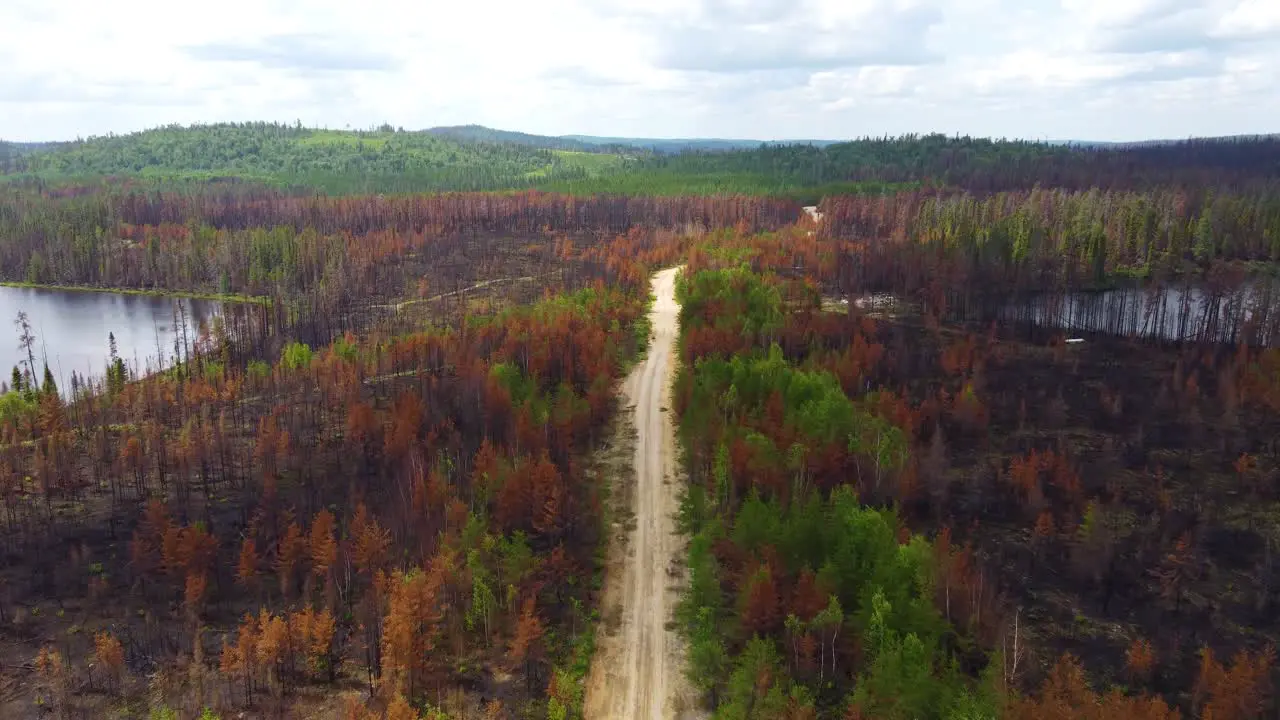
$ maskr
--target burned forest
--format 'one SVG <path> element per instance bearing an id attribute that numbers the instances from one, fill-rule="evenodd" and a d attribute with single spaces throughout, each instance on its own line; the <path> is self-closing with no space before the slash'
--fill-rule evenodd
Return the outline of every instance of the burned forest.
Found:
<path id="1" fill-rule="evenodd" d="M 740 720 L 1274 718 L 1280 583 L 1280 141 L 1257 137 L 1110 148 L 930 137 L 676 154 L 523 148 L 477 141 L 352 134 L 360 142 L 385 141 L 376 187 L 301 162 L 308 131 L 257 125 L 166 130 L 16 153 L 0 177 L 0 281 L 15 287 L 218 299 L 216 321 L 176 339 L 148 364 L 121 358 L 104 328 L 112 362 L 69 387 L 41 358 L 40 327 L 20 320 L 11 333 L 24 358 L 0 393 L 0 718 L 590 719 L 596 649 L 622 627 L 661 628 L 681 657 L 655 687 L 690 687 L 685 716 Z M 669 616 L 638 623 L 613 606 L 609 577 L 651 517 L 630 504 L 634 416 L 672 433 L 675 448 L 644 472 L 661 486 L 635 496 L 672 500 L 675 558 L 651 585 L 672 589 Z M 200 178 L 130 172 L 135 157 L 161 157 L 177 173 L 187 143 L 227 155 L 249 141 L 276 154 L 254 158 L 270 181 L 203 163 Z M 648 379 L 649 409 L 624 387 L 657 338 L 670 344 L 673 382 Z M 418 155 L 410 187 L 389 181 L 409 150 L 468 162 L 446 173 Z M 657 313 L 676 324 L 654 335 Z"/>

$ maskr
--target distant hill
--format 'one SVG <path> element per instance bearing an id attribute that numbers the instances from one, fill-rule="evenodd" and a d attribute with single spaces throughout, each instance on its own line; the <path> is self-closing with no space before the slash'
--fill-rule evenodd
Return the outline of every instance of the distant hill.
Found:
<path id="1" fill-rule="evenodd" d="M 704 138 L 672 138 L 668 139 L 646 138 L 606 137 L 583 135 L 567 135 L 563 138 L 597 146 L 627 146 L 641 148 L 664 153 L 675 153 L 687 151 L 722 151 L 749 150 L 767 146 L 811 145 L 817 147 L 824 147 L 842 142 L 833 140 L 767 140 Z"/>
<path id="2" fill-rule="evenodd" d="M 476 142 L 502 144 L 511 144 L 548 149 L 581 152 L 604 152 L 609 150 L 603 143 L 594 143 L 582 141 L 575 138 L 539 135 L 520 132 L 495 129 L 480 125 L 463 125 L 459 126 L 440 126 L 430 128 L 423 132 L 431 135 L 446 138 L 460 142 Z"/>
<path id="3" fill-rule="evenodd" d="M 708 138 L 643 138 L 579 135 L 548 136 L 495 129 L 480 125 L 432 127 L 424 132 L 464 142 L 507 143 L 549 149 L 583 152 L 606 152 L 615 153 L 638 149 L 668 154 L 688 151 L 721 152 L 756 149 L 765 146 L 808 145 L 823 147 L 839 142 L 830 140 L 764 140 Z"/>
<path id="4" fill-rule="evenodd" d="M 0 140 L 0 142 L 22 151 L 36 151 L 66 143 L 56 142 L 26 142 L 6 141 Z"/>
<path id="5" fill-rule="evenodd" d="M 658 139 L 574 135 L 547 136 L 468 125 L 407 132 L 386 126 L 369 131 L 338 131 L 272 123 L 227 123 L 168 127 L 59 143 L 0 143 L 0 178 L 72 184 L 124 176 L 154 183 L 185 183 L 230 178 L 300 190 L 336 193 L 392 193 L 534 189 L 580 194 L 660 195 L 715 194 L 787 195 L 810 205 L 827 195 L 883 192 L 906 187 L 957 187 L 986 192 L 1042 185 L 1065 188 L 1132 188 L 1212 176 L 1236 181 L 1273 178 L 1280 163 L 1280 136 L 1263 136 L 1132 143 L 1040 142 L 935 135 L 865 138 L 844 142 L 816 140 Z"/>
<path id="6" fill-rule="evenodd" d="M 526 144 L 465 141 L 430 132 L 403 132 L 386 127 L 370 131 L 332 131 L 273 123 L 225 123 L 208 125 L 168 126 L 122 135 L 107 135 L 71 142 L 44 144 L 14 144 L 0 146 L 0 173 L 32 175 L 48 179 L 132 176 L 170 180 L 236 177 L 283 185 L 314 187 L 333 192 L 415 192 L 457 190 L 487 190 L 529 186 L 557 178 L 582 180 L 621 162 L 614 156 L 554 149 Z"/>
<path id="7" fill-rule="evenodd" d="M 31 153 L 47 147 L 49 143 L 17 142 L 11 142 L 0 139 L 0 174 L 11 172 L 20 167 L 20 158 Z"/>
<path id="8" fill-rule="evenodd" d="M 0 158 L 7 158 L 39 151 L 51 148 L 62 143 L 44 142 L 25 142 L 7 141 L 0 138 Z"/>
<path id="9" fill-rule="evenodd" d="M 1068 146 L 1081 148 L 1120 149 L 1169 146 L 1190 142 L 1203 143 L 1214 143 L 1251 142 L 1280 139 L 1280 134 L 1242 134 L 1238 135 L 1203 137 L 1193 137 L 1178 139 L 1155 139 L 1135 141 L 1111 141 L 1067 140 L 1049 140 L 1048 144 L 1058 146 Z"/>

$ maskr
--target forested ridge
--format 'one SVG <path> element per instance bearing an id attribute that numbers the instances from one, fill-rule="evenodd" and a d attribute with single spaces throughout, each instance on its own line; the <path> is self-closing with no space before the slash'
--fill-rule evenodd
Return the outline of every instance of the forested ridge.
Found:
<path id="1" fill-rule="evenodd" d="M 526 145 L 536 147 L 582 152 L 620 152 L 627 149 L 620 144 L 597 144 L 571 138 L 531 134 L 519 132 L 500 130 L 478 125 L 463 125 L 459 126 L 442 126 L 430 128 L 426 132 L 435 135 L 463 141 Z"/>
<path id="2" fill-rule="evenodd" d="M 1193 140 L 1151 145 L 1086 146 L 929 135 L 863 139 L 821 146 L 793 144 L 721 151 L 693 150 L 668 153 L 503 132 L 468 126 L 407 133 L 388 127 L 367 131 L 331 131 L 268 123 L 164 127 L 130 134 L 51 144 L 35 150 L 0 149 L 0 173 L 55 182 L 112 175 L 135 176 L 166 182 L 215 177 L 234 177 L 329 192 L 423 192 L 534 188 L 578 194 L 611 193 L 668 195 L 731 193 L 791 195 L 814 203 L 824 195 L 882 191 L 886 186 L 924 184 L 984 192 L 1045 187 L 1076 189 L 1143 189 L 1161 186 L 1216 188 L 1226 185 L 1273 187 L 1280 160 L 1280 137 L 1249 137 Z"/>
<path id="3" fill-rule="evenodd" d="M 14 153 L 0 167 L 9 173 L 53 180 L 110 176 L 136 176 L 162 181 L 234 177 L 287 186 L 310 187 L 332 192 L 415 192 L 456 190 L 486 190 L 528 186 L 534 177 L 554 176 L 562 172 L 578 177 L 584 168 L 547 149 L 510 144 L 456 141 L 425 132 L 405 132 L 387 127 L 370 131 L 330 131 L 267 123 L 246 123 L 164 127 L 140 132 L 55 144 L 36 152 Z"/>

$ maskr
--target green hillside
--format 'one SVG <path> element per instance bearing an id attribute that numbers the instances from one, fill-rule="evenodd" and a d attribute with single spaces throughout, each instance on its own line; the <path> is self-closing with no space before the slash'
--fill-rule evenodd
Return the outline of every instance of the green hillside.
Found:
<path id="1" fill-rule="evenodd" d="M 820 147 L 836 144 L 834 140 L 765 140 L 710 138 L 651 138 L 612 136 L 574 135 L 549 136 L 497 129 L 473 124 L 469 125 L 433 127 L 425 131 L 435 135 L 465 142 L 509 143 L 551 149 L 599 153 L 653 153 L 674 154 L 692 151 L 699 152 L 723 152 L 739 150 L 752 150 L 765 146 L 810 145 Z"/>
<path id="2" fill-rule="evenodd" d="M 597 147 L 620 146 L 649 150 L 662 153 L 679 153 L 689 151 L 699 151 L 722 152 L 738 150 L 750 150 L 765 146 L 809 145 L 821 147 L 835 144 L 840 141 L 810 139 L 788 140 L 767 140 L 712 138 L 644 138 L 610 137 L 583 135 L 569 135 L 562 138 Z"/>
<path id="3" fill-rule="evenodd" d="M 522 145 L 531 147 L 566 151 L 606 153 L 616 149 L 603 143 L 585 142 L 574 138 L 540 135 L 496 129 L 478 125 L 432 127 L 424 132 L 428 134 L 461 142 L 475 142 Z"/>
<path id="4" fill-rule="evenodd" d="M 331 192 L 399 192 L 449 190 L 483 190 L 527 186 L 535 178 L 568 177 L 578 179 L 604 164 L 543 148 L 483 142 L 461 142 L 424 132 L 404 132 L 386 128 L 374 131 L 332 131 L 266 123 L 166 126 L 126 135 L 113 135 L 54 145 L 33 153 L 8 152 L 9 161 L 0 170 L 50 180 L 124 176 L 170 180 L 236 177 L 278 184 L 311 187 Z"/>
<path id="5" fill-rule="evenodd" d="M 1097 147 L 933 135 L 874 138 L 824 145 L 765 144 L 750 149 L 661 152 L 632 147 L 591 145 L 587 140 L 550 137 L 467 126 L 407 132 L 388 127 L 367 131 L 335 131 L 265 123 L 166 126 L 131 134 L 49 144 L 0 144 L 0 177 L 56 184 L 81 183 L 122 176 L 156 184 L 230 178 L 327 193 L 394 193 L 536 189 L 577 194 L 680 195 L 732 194 L 783 195 L 811 204 L 830 194 L 865 193 L 928 184 L 988 191 L 1042 185 L 1064 187 L 1146 187 L 1207 177 L 1270 178 L 1280 157 L 1280 140 L 1263 138 L 1197 140 L 1173 144 Z"/>
<path id="6" fill-rule="evenodd" d="M 387 127 L 371 131 L 324 130 L 269 123 L 245 123 L 163 127 L 125 135 L 112 135 L 30 148 L 10 146 L 0 153 L 0 171 L 11 177 L 37 178 L 49 182 L 80 182 L 107 177 L 132 177 L 159 183 L 234 178 L 333 193 L 461 191 L 535 188 L 577 194 L 609 193 L 666 195 L 731 193 L 791 196 L 814 203 L 824 194 L 883 190 L 882 179 L 908 180 L 921 173 L 919 158 L 938 155 L 938 140 L 909 138 L 891 141 L 861 141 L 824 147 L 768 145 L 745 150 L 690 150 L 672 155 L 635 148 L 465 126 L 406 133 Z"/>

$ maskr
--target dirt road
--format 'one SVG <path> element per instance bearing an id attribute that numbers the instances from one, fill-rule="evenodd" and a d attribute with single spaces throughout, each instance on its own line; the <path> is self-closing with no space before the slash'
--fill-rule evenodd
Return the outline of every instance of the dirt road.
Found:
<path id="1" fill-rule="evenodd" d="M 584 707 L 586 720 L 665 720 L 695 716 L 694 696 L 685 680 L 682 642 L 668 626 L 678 595 L 679 576 L 668 570 L 680 566 L 676 559 L 683 545 L 674 525 L 678 502 L 674 427 L 670 409 L 671 385 L 677 361 L 675 350 L 678 306 L 674 298 L 674 281 L 678 268 L 655 273 L 651 284 L 655 298 L 650 314 L 653 336 L 646 358 L 625 381 L 624 390 L 629 405 L 633 406 L 636 435 L 634 461 L 636 474 L 628 504 L 635 517 L 624 544 L 614 543 L 605 591 L 604 626 L 588 683 Z"/>
<path id="2" fill-rule="evenodd" d="M 393 304 L 373 305 L 374 308 L 381 308 L 392 309 L 399 313 L 409 306 L 433 302 L 442 299 L 455 296 L 494 285 L 507 282 L 528 282 L 552 275 L 558 270 L 553 272 L 535 276 L 496 278 L 478 282 L 472 285 L 452 291 L 429 297 L 403 301 Z"/>

